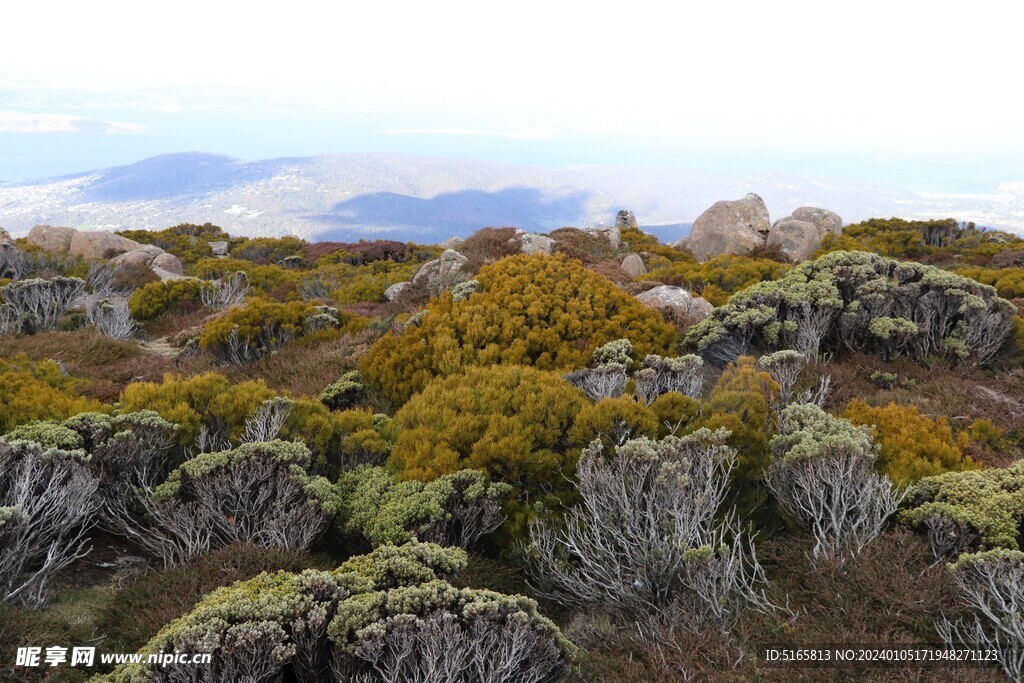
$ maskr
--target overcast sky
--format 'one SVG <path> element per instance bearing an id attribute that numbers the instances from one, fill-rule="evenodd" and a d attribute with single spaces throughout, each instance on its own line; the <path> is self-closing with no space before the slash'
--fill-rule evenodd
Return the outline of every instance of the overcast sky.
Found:
<path id="1" fill-rule="evenodd" d="M 0 46 L 0 180 L 75 171 L 131 161 L 155 153 L 194 149 L 254 157 L 341 151 L 395 151 L 488 157 L 539 164 L 606 163 L 675 163 L 741 170 L 742 164 L 848 175 L 887 169 L 911 182 L 934 176 L 937 168 L 998 168 L 1000 173 L 1016 173 L 1024 148 L 1019 37 L 1024 11 L 1010 2 L 773 2 L 627 3 L 513 2 L 276 3 L 274 12 L 255 4 L 184 0 L 171 3 L 99 2 L 8 3 Z"/>

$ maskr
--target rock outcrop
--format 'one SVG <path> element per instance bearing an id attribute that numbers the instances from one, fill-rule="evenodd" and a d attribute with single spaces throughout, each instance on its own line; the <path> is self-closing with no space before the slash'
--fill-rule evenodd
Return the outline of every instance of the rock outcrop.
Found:
<path id="1" fill-rule="evenodd" d="M 714 256 L 725 254 L 747 254 L 756 248 L 765 244 L 765 239 L 771 228 L 769 213 L 763 199 L 757 194 L 749 193 L 744 198 L 733 201 L 718 201 L 698 217 L 694 223 L 687 241 L 687 247 L 699 261 L 704 261 Z"/>
<path id="2" fill-rule="evenodd" d="M 0 247 L 13 246 L 14 242 L 8 231 L 0 226 Z"/>
<path id="3" fill-rule="evenodd" d="M 768 235 L 766 242 L 767 246 L 776 246 L 791 261 L 797 262 L 810 259 L 828 234 L 842 234 L 842 219 L 834 212 L 814 207 L 800 207 L 787 217 L 776 221 Z"/>
<path id="4" fill-rule="evenodd" d="M 459 283 L 469 279 L 468 270 L 468 258 L 453 249 L 446 249 L 439 258 L 423 264 L 412 279 L 413 284 L 425 284 L 431 295 L 435 296 L 442 291 L 450 289 Z"/>
<path id="5" fill-rule="evenodd" d="M 37 246 L 48 252 L 59 255 L 65 255 L 69 253 L 72 239 L 77 232 L 74 228 L 67 227 L 44 225 L 36 225 L 28 232 L 27 241 L 31 244 Z"/>
<path id="6" fill-rule="evenodd" d="M 76 231 L 71 240 L 69 251 L 70 255 L 96 259 L 110 259 L 125 253 L 140 249 L 143 245 L 135 241 L 107 231 Z"/>
<path id="7" fill-rule="evenodd" d="M 548 255 L 551 255 L 554 242 L 549 236 L 533 233 L 523 233 L 518 236 L 521 253 L 528 254 L 540 253 Z"/>
<path id="8" fill-rule="evenodd" d="M 625 256 L 620 263 L 620 267 L 629 277 L 634 278 L 644 275 L 647 271 L 642 259 L 637 253 L 632 253 Z"/>
<path id="9" fill-rule="evenodd" d="M 385 299 L 390 302 L 395 300 L 401 293 L 401 292 L 412 284 L 411 282 L 400 282 L 387 287 L 383 294 Z"/>
<path id="10" fill-rule="evenodd" d="M 38 225 L 29 230 L 28 242 L 56 255 L 69 255 L 101 260 L 110 259 L 113 266 L 117 267 L 130 265 L 148 267 L 163 280 L 183 278 L 183 266 L 178 258 L 153 245 L 144 245 L 135 241 L 107 231 L 80 231 L 69 227 Z"/>
<path id="11" fill-rule="evenodd" d="M 695 320 L 701 320 L 705 318 L 714 310 L 714 306 L 701 297 L 693 297 L 690 292 L 680 287 L 668 285 L 661 285 L 635 295 L 640 302 L 652 308 L 659 309 L 666 309 L 683 314 Z"/>
<path id="12" fill-rule="evenodd" d="M 627 210 L 620 210 L 617 215 L 616 218 L 615 228 L 620 230 L 627 228 L 637 228 L 638 226 L 634 212 Z"/>
<path id="13" fill-rule="evenodd" d="M 213 256 L 219 258 L 224 258 L 228 256 L 228 251 L 229 245 L 227 241 L 222 240 L 220 241 L 209 242 Z"/>

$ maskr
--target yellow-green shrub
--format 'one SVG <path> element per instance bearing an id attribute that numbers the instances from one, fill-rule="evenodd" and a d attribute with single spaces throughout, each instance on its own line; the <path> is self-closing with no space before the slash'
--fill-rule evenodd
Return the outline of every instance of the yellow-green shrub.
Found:
<path id="1" fill-rule="evenodd" d="M 631 396 L 624 395 L 616 398 L 606 398 L 585 407 L 578 413 L 569 435 L 570 442 L 582 447 L 599 437 L 606 447 L 619 445 L 629 438 L 638 438 L 643 437 L 656 438 L 658 434 L 658 418 L 650 408 L 637 401 Z"/>
<path id="2" fill-rule="evenodd" d="M 775 280 L 783 276 L 790 269 L 790 265 L 769 259 L 737 255 L 721 255 L 702 263 L 694 261 L 683 261 L 652 270 L 639 278 L 684 287 L 700 295 L 715 306 L 724 305 L 728 300 L 728 296 L 758 282 Z"/>
<path id="3" fill-rule="evenodd" d="M 166 420 L 179 425 L 179 444 L 184 447 L 192 446 L 203 426 L 236 443 L 244 434 L 246 419 L 266 401 L 278 395 L 261 380 L 234 382 L 217 372 L 187 377 L 166 374 L 161 382 L 139 382 L 128 385 L 120 396 L 119 407 L 122 412 L 153 410 Z M 296 397 L 281 433 L 281 438 L 302 440 L 314 454 L 317 464 L 338 467 L 345 465 L 382 462 L 389 450 L 389 443 L 378 433 L 375 415 L 365 410 L 332 412 L 317 400 Z"/>
<path id="4" fill-rule="evenodd" d="M 288 298 L 299 298 L 296 288 L 301 279 L 302 273 L 276 265 L 258 265 L 244 259 L 228 258 L 207 258 L 199 261 L 193 266 L 191 274 L 202 279 L 218 279 L 229 273 L 236 272 L 245 272 L 252 287 L 259 292 L 269 295 L 284 291 L 289 293 Z"/>
<path id="5" fill-rule="evenodd" d="M 130 311 L 135 318 L 141 320 L 151 319 L 167 311 L 181 311 L 199 307 L 202 303 L 201 298 L 201 293 L 203 285 L 198 279 L 189 279 L 152 282 L 134 291 L 129 302 Z"/>
<path id="6" fill-rule="evenodd" d="M 535 502 L 557 507 L 561 496 L 568 493 L 567 479 L 572 475 L 578 451 L 570 436 L 575 418 L 589 403 L 580 392 L 562 379 L 559 374 L 521 366 L 494 366 L 487 368 L 470 368 L 464 374 L 436 379 L 421 393 L 413 397 L 395 416 L 389 430 L 397 436 L 388 466 L 399 478 L 429 481 L 462 469 L 477 469 L 485 472 L 491 481 L 507 483 L 514 487 L 516 498 L 505 505 L 511 520 L 504 529 L 515 538 L 522 535 Z"/>
<path id="7" fill-rule="evenodd" d="M 468 367 L 501 364 L 529 365 L 544 370 L 583 367 L 596 347 L 615 339 L 627 337 L 640 357 L 649 353 L 667 354 L 675 342 L 675 331 L 656 313 L 602 277 L 585 269 L 580 263 L 562 256 L 513 256 L 483 268 L 478 275 L 483 291 L 456 303 L 448 292 L 431 302 L 419 325 L 410 326 L 403 334 L 391 334 L 379 340 L 361 362 L 362 375 L 398 405 L 423 388 L 434 377 L 452 375 Z"/>
<path id="8" fill-rule="evenodd" d="M 978 464 L 964 455 L 963 450 L 969 442 L 968 434 L 954 434 L 944 417 L 932 418 L 922 415 L 915 406 L 902 406 L 892 403 L 882 407 L 873 407 L 859 399 L 853 399 L 842 415 L 853 423 L 872 427 L 876 443 L 881 447 L 877 467 L 897 483 L 907 483 L 921 478 L 946 472 L 978 468 Z"/>
<path id="9" fill-rule="evenodd" d="M 0 359 L 0 435 L 19 425 L 39 420 L 64 419 L 80 413 L 99 411 L 102 407 L 99 402 L 77 395 L 75 391 L 80 382 L 66 375 L 58 364 L 49 360 L 34 362 L 23 353 L 12 359 Z"/>

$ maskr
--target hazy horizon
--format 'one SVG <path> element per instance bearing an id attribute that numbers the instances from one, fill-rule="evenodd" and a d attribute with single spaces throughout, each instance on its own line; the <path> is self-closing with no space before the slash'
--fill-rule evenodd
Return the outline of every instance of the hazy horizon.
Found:
<path id="1" fill-rule="evenodd" d="M 156 155 L 196 150 L 249 160 L 348 152 L 384 152 L 562 168 L 577 165 L 662 166 L 726 174 L 778 172 L 880 183 L 919 192 L 984 193 L 1003 183 L 1024 181 L 1024 132 L 1018 120 L 1020 97 L 1005 71 L 1014 62 L 1019 9 L 984 2 L 969 13 L 946 13 L 931 6 L 869 2 L 823 15 L 815 2 L 727 3 L 676 11 L 642 1 L 625 12 L 591 6 L 529 2 L 498 17 L 471 2 L 332 8 L 299 2 L 285 14 L 241 13 L 188 0 L 158 18 L 140 15 L 132 4 L 108 1 L 98 8 L 63 1 L 47 7 L 23 5 L 11 8 L 9 25 L 48 25 L 46 49 L 32 31 L 12 31 L 0 45 L 0 181 L 22 181 L 128 164 Z M 155 42 L 154 32 L 181 36 L 180 43 Z"/>

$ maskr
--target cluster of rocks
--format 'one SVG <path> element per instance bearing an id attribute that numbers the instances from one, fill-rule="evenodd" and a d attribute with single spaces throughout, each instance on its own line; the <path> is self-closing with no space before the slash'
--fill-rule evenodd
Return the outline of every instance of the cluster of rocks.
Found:
<path id="1" fill-rule="evenodd" d="M 672 245 L 687 248 L 700 262 L 722 254 L 745 255 L 761 247 L 776 247 L 790 260 L 795 262 L 809 259 L 820 245 L 826 235 L 842 233 L 842 219 L 834 212 L 814 207 L 800 207 L 790 215 L 771 224 L 769 213 L 763 200 L 758 194 L 750 193 L 738 200 L 717 202 L 700 215 L 694 223 L 689 237 Z"/>
<path id="2" fill-rule="evenodd" d="M 113 266 L 137 265 L 149 268 L 162 280 L 171 280 L 183 278 L 183 266 L 178 258 L 153 245 L 144 245 L 119 235 L 106 231 L 82 231 L 67 227 L 43 225 L 37 225 L 30 230 L 27 238 L 28 242 L 52 254 L 78 256 L 94 259 L 108 259 Z"/>

